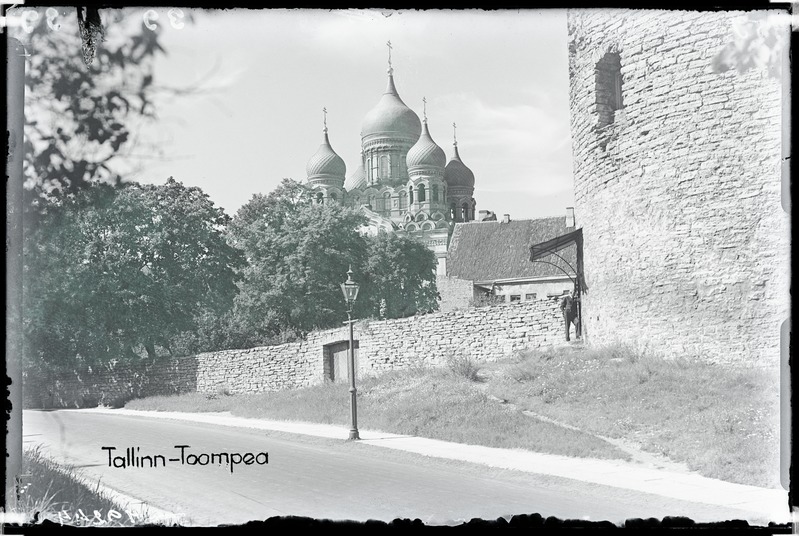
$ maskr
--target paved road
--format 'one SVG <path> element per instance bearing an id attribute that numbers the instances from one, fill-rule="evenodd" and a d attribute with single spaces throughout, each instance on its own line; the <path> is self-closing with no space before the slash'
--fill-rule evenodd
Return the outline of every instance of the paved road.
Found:
<path id="1" fill-rule="evenodd" d="M 46 454 L 79 467 L 87 478 L 161 509 L 183 515 L 185 525 L 214 525 L 264 519 L 274 516 L 298 515 L 324 519 L 373 519 L 418 518 L 428 524 L 450 523 L 473 518 L 493 519 L 514 514 L 534 513 L 562 518 L 622 521 L 626 519 L 683 515 L 702 522 L 745 518 L 740 511 L 686 502 L 566 479 L 491 468 L 479 465 L 386 450 L 361 443 L 215 425 L 73 411 L 25 411 L 23 421 L 25 446 L 42 445 Z M 268 452 L 268 463 L 230 466 L 225 464 L 191 465 L 188 454 Z M 140 455 L 163 455 L 167 462 L 156 467 L 109 467 L 109 453 L 122 458 L 110 461 L 120 466 L 127 447 L 135 447 Z M 190 445 L 183 451 L 185 463 L 169 461 L 182 455 L 175 445 Z M 115 452 L 101 449 L 116 446 Z"/>

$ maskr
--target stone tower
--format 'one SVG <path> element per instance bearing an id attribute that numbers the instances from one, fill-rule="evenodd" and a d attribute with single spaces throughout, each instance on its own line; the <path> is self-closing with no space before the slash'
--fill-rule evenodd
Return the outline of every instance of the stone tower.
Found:
<path id="1" fill-rule="evenodd" d="M 781 323 L 789 317 L 790 224 L 781 202 L 782 80 L 761 69 L 716 73 L 711 66 L 715 55 L 734 39 L 733 24 L 746 13 L 610 10 L 581 10 L 568 13 L 570 98 L 577 225 L 583 228 L 586 293 L 583 299 L 584 334 L 589 342 L 636 341 L 664 354 L 743 364 L 775 364 L 779 361 Z"/>

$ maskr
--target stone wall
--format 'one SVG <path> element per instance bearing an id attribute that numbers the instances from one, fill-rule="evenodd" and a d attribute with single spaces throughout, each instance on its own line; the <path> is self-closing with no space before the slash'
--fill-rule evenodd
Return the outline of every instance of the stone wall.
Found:
<path id="1" fill-rule="evenodd" d="M 129 399 L 157 395 L 168 395 L 195 391 L 197 387 L 198 362 L 193 356 L 177 359 L 152 362 L 147 359 L 134 365 L 122 363 L 75 372 L 37 376 L 25 374 L 23 378 L 24 407 L 48 408 L 59 407 L 94 407 L 98 405 L 119 406 Z"/>
<path id="2" fill-rule="evenodd" d="M 790 248 L 790 222 L 781 205 L 781 80 L 770 77 L 764 68 L 715 74 L 710 66 L 714 55 L 733 39 L 732 21 L 745 13 L 612 10 L 581 10 L 568 13 L 571 126 L 573 145 L 576 218 L 584 233 L 585 274 L 588 291 L 584 298 L 584 335 L 591 344 L 621 339 L 645 344 L 671 355 L 687 354 L 718 362 L 758 364 L 778 363 L 780 323 L 789 316 Z M 622 109 L 608 112 L 615 87 L 608 86 L 616 53 L 620 61 Z"/>
<path id="3" fill-rule="evenodd" d="M 25 378 L 26 407 L 86 407 L 101 404 L 118 405 L 133 398 L 191 391 L 240 393 L 292 389 L 325 382 L 325 347 L 348 340 L 348 329 L 342 328 L 310 333 L 305 340 L 282 345 L 205 353 L 192 357 L 135 367 L 118 365 L 112 370 L 88 371 L 48 378 Z M 478 361 L 492 361 L 512 355 L 517 350 L 547 346 L 564 340 L 562 319 L 557 299 L 465 309 L 383 321 L 362 321 L 355 324 L 354 335 L 358 343 L 358 375 L 369 374 L 421 365 L 442 366 L 448 357 L 466 355 Z"/>
<path id="4" fill-rule="evenodd" d="M 436 279 L 436 284 L 441 300 L 439 303 L 439 310 L 443 312 L 469 307 L 474 297 L 474 291 L 473 282 L 455 277 L 443 275 L 438 275 Z"/>

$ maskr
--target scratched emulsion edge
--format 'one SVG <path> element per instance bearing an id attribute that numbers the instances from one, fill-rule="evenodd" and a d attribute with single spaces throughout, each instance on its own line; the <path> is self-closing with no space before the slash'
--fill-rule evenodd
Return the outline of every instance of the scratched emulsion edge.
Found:
<path id="1" fill-rule="evenodd" d="M 783 325 L 783 331 L 784 333 L 786 328 L 785 325 Z M 786 344 L 783 340 L 783 345 L 785 345 Z M 786 363 L 788 362 L 784 362 L 784 364 Z M 785 346 L 782 347 L 785 348 Z M 321 520 L 320 520 L 318 521 L 323 521 Z M 21 284 L 21 281 L 20 282 Z M 783 380 L 784 382 L 784 379 Z M 8 404 L 8 401 L 7 402 Z M 532 522 L 532 519 L 531 520 Z"/>
<path id="2" fill-rule="evenodd" d="M 22 387 L 21 383 L 22 313 L 22 206 L 23 186 L 22 173 L 24 148 L 24 63 L 25 49 L 20 41 L 8 37 L 4 42 L 6 61 L 6 103 L 7 119 L 6 148 L 6 333 L 5 415 L 6 431 L 3 488 L 3 507 L 6 512 L 14 503 L 14 495 L 22 469 Z"/>

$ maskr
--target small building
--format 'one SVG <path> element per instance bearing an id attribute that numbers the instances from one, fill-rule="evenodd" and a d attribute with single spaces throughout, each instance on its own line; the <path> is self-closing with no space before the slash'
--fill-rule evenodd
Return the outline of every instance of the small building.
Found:
<path id="1" fill-rule="evenodd" d="M 471 303 L 479 303 L 484 297 L 489 303 L 492 297 L 510 303 L 544 299 L 562 295 L 574 288 L 577 251 L 575 244 L 538 262 L 530 262 L 530 246 L 567 234 L 575 230 L 573 213 L 570 208 L 567 217 L 553 217 L 511 221 L 509 214 L 500 219 L 488 219 L 474 222 L 456 223 L 447 255 L 446 268 L 447 280 L 470 281 L 472 286 Z M 453 308 L 452 300 L 442 295 L 442 302 Z M 461 307 L 468 304 L 460 303 Z"/>

